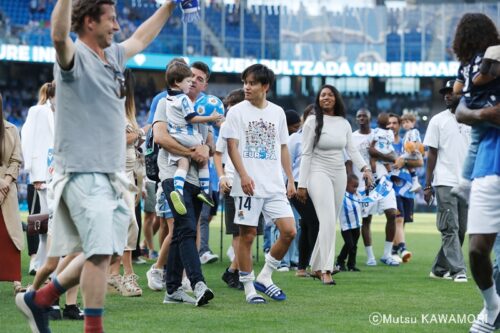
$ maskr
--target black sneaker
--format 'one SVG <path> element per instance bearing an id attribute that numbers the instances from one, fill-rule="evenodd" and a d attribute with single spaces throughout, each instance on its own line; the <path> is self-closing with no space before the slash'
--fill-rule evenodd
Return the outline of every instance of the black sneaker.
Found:
<path id="1" fill-rule="evenodd" d="M 222 280 L 228 285 L 228 287 L 236 289 L 243 290 L 243 285 L 239 280 L 239 273 L 237 269 L 236 271 L 232 273 L 227 270 L 229 269 L 226 269 L 222 276 Z"/>
<path id="2" fill-rule="evenodd" d="M 54 305 L 50 307 L 48 312 L 48 316 L 50 320 L 61 320 L 62 318 L 62 316 L 60 308 L 58 305 Z"/>
<path id="3" fill-rule="evenodd" d="M 45 333 L 51 333 L 48 323 L 48 313 L 47 308 L 41 308 L 34 304 L 35 291 L 31 291 L 26 293 L 19 293 L 16 295 L 15 302 L 17 307 L 27 319 L 32 331 L 36 332 Z"/>
<path id="4" fill-rule="evenodd" d="M 214 207 L 215 205 L 214 201 L 213 200 L 208 194 L 203 191 L 200 191 L 200 192 L 197 196 L 198 199 L 211 207 Z"/>
<path id="5" fill-rule="evenodd" d="M 337 264 L 334 268 L 338 271 L 340 272 L 344 272 L 348 270 L 347 269 L 345 265 L 346 264 L 342 264 L 337 263 Z"/>
<path id="6" fill-rule="evenodd" d="M 71 304 L 73 305 L 65 305 L 65 307 L 63 311 L 63 317 L 64 319 L 77 320 L 83 320 L 84 316 L 83 311 L 75 304 Z"/>
<path id="7" fill-rule="evenodd" d="M 350 272 L 360 272 L 360 268 L 359 270 L 358 268 L 354 266 L 355 267 L 349 267 L 348 270 Z"/>

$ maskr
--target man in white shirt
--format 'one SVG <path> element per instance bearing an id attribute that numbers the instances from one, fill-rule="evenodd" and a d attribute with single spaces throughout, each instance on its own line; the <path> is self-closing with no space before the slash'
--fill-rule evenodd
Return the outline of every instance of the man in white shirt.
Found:
<path id="1" fill-rule="evenodd" d="M 452 279 L 456 282 L 467 282 L 466 268 L 462 251 L 462 247 L 467 227 L 467 205 L 465 201 L 452 196 L 450 192 L 453 186 L 457 186 L 460 178 L 463 163 L 465 159 L 470 141 L 470 127 L 457 122 L 455 114 L 458 98 L 453 92 L 453 81 L 448 81 L 439 93 L 443 94 L 447 109 L 434 116 L 429 123 L 423 144 L 429 148 L 426 175 L 426 181 L 424 189 L 424 198 L 429 205 L 436 194 L 438 210 L 437 217 L 437 226 L 442 235 L 442 245 L 431 268 L 430 277 L 437 278 Z"/>
<path id="2" fill-rule="evenodd" d="M 235 200 L 236 213 L 234 222 L 240 226 L 240 239 L 237 251 L 240 269 L 240 280 L 244 287 L 247 302 L 252 304 L 265 303 L 264 299 L 256 293 L 257 289 L 278 302 L 286 299 L 285 293 L 272 282 L 271 275 L 278 267 L 296 234 L 295 223 L 292 210 L 286 195 L 290 198 L 295 194 L 295 187 L 287 145 L 288 133 L 285 114 L 282 108 L 266 100 L 266 94 L 274 80 L 274 73 L 264 65 L 256 64 L 247 68 L 242 74 L 245 96 L 245 101 L 233 106 L 227 118 L 224 131 L 221 135 L 227 140 L 229 155 L 236 171 L 231 192 Z M 259 275 L 255 278 L 252 265 L 251 248 L 256 234 L 260 213 L 268 220 L 272 219 L 280 231 L 280 236 L 266 256 L 265 264 Z M 288 180 L 287 188 L 285 188 L 282 172 L 282 166 Z"/>
<path id="3" fill-rule="evenodd" d="M 367 266 L 376 266 L 376 260 L 373 252 L 371 234 L 371 220 L 373 214 L 380 214 L 384 213 L 386 217 L 386 240 L 384 244 L 384 252 L 381 258 L 381 262 L 389 266 L 399 266 L 399 262 L 392 257 L 392 244 L 395 234 L 395 222 L 397 210 L 397 206 L 395 193 L 392 188 L 387 196 L 376 202 L 371 206 L 363 208 L 363 217 L 361 231 L 367 257 Z M 371 114 L 369 110 L 365 109 L 360 109 L 356 115 L 356 119 L 359 126 L 359 130 L 353 132 L 352 138 L 355 145 L 361 154 L 366 163 L 370 163 L 370 157 L 377 158 L 376 169 L 372 172 L 376 172 L 379 178 L 387 174 L 387 170 L 380 161 L 394 162 L 394 158 L 393 154 L 384 154 L 380 152 L 375 148 L 370 146 L 373 140 L 373 132 L 370 126 Z M 365 192 L 365 187 L 364 182 L 360 182 L 358 192 Z M 354 168 L 353 172 L 357 175 L 359 179 L 362 179 L 362 174 Z"/>

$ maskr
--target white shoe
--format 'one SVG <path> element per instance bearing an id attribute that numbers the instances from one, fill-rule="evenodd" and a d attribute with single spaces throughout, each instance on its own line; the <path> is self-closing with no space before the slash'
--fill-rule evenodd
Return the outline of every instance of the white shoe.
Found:
<path id="1" fill-rule="evenodd" d="M 214 298 L 214 295 L 211 289 L 208 288 L 206 284 L 202 281 L 199 281 L 195 286 L 194 294 L 196 298 L 196 306 L 202 306 L 206 304 L 212 299 Z"/>
<path id="2" fill-rule="evenodd" d="M 192 292 L 193 291 L 191 285 L 191 284 L 188 278 L 186 277 L 184 277 L 182 281 L 182 285 L 181 287 L 184 291 L 188 292 Z"/>
<path id="3" fill-rule="evenodd" d="M 153 264 L 149 270 L 148 270 L 146 274 L 148 282 L 148 286 L 151 290 L 160 291 L 164 289 L 165 289 L 165 284 L 163 280 L 164 276 L 164 272 L 163 269 L 158 269 L 154 267 L 154 265 Z"/>
<path id="4" fill-rule="evenodd" d="M 227 251 L 226 254 L 231 262 L 233 262 L 235 257 L 235 254 L 233 246 L 230 246 Z"/>
<path id="5" fill-rule="evenodd" d="M 276 270 L 279 272 L 289 272 L 290 270 L 290 268 L 286 266 L 283 266 L 279 268 Z"/>
<path id="6" fill-rule="evenodd" d="M 399 261 L 395 260 L 392 256 L 387 256 L 389 257 L 381 257 L 380 260 L 382 263 L 388 266 L 398 266 L 400 265 Z"/>
<path id="7" fill-rule="evenodd" d="M 171 294 L 165 293 L 165 296 L 163 302 L 165 304 L 179 304 L 181 303 L 196 304 L 196 300 L 192 297 L 187 294 L 182 288 L 178 288 L 175 292 Z"/>
<path id="8" fill-rule="evenodd" d="M 462 273 L 458 273 L 460 274 L 456 274 L 453 278 L 453 281 L 459 283 L 464 283 L 468 282 L 468 278 L 467 278 L 466 274 Z"/>
<path id="9" fill-rule="evenodd" d="M 405 250 L 401 252 L 401 256 L 403 263 L 407 263 L 411 260 L 412 256 L 412 252 L 408 251 L 409 250 Z"/>
<path id="10" fill-rule="evenodd" d="M 366 263 L 367 266 L 376 266 L 377 264 L 377 262 L 375 258 L 369 258 Z"/>
<path id="11" fill-rule="evenodd" d="M 392 260 L 393 259 L 399 263 L 402 263 L 403 261 L 403 259 L 397 254 L 393 254 L 392 256 Z"/>
<path id="12" fill-rule="evenodd" d="M 201 264 L 204 264 L 216 262 L 219 258 L 218 255 L 216 255 L 212 253 L 209 251 L 207 251 L 200 256 L 200 260 Z"/>
<path id="13" fill-rule="evenodd" d="M 449 272 L 446 272 L 443 276 L 437 275 L 432 271 L 429 273 L 429 277 L 435 279 L 441 279 L 448 280 L 452 280 L 452 278 Z"/>

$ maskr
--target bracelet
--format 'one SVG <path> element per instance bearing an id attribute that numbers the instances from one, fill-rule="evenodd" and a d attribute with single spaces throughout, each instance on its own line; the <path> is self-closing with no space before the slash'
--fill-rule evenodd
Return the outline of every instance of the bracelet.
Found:
<path id="1" fill-rule="evenodd" d="M 430 184 L 429 186 L 424 187 L 423 191 L 424 189 L 424 191 L 429 190 L 433 190 L 433 188 Z"/>
<path id="2" fill-rule="evenodd" d="M 365 166 L 362 171 L 362 172 L 366 172 L 367 171 L 371 173 L 372 173 L 372 171 L 369 167 Z"/>

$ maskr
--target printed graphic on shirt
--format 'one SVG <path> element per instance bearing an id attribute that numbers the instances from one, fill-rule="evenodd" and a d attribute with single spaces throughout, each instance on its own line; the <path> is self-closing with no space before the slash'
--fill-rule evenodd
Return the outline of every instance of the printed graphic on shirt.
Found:
<path id="1" fill-rule="evenodd" d="M 275 145 L 277 132 L 275 125 L 273 123 L 264 121 L 263 122 L 262 118 L 257 121 L 250 121 L 245 132 L 245 143 L 243 154 L 243 158 L 266 160 L 277 160 L 277 154 Z"/>

